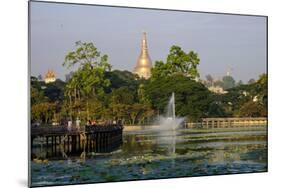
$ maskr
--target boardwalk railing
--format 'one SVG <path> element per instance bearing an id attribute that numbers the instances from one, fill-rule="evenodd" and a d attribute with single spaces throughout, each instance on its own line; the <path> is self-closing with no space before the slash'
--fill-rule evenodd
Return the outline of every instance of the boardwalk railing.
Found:
<path id="1" fill-rule="evenodd" d="M 66 135 L 73 135 L 83 133 L 103 132 L 109 132 L 118 130 L 123 129 L 122 125 L 109 125 L 103 126 L 105 125 L 87 126 L 78 126 L 80 127 L 72 126 L 71 127 L 65 126 L 55 126 L 49 125 L 47 126 L 32 126 L 31 129 L 31 136 L 50 136 L 55 135 L 53 136 Z"/>
<path id="2" fill-rule="evenodd" d="M 74 126 L 70 127 L 66 126 L 43 126 L 31 127 L 31 149 L 34 145 L 34 139 L 39 138 L 44 141 L 44 145 L 45 145 L 47 149 L 51 147 L 51 153 L 56 153 L 58 148 L 59 149 L 67 153 L 72 152 L 82 151 L 91 152 L 110 152 L 119 147 L 122 143 L 122 139 L 123 125 L 98 125 L 94 126 L 84 126 L 78 127 Z"/>
<path id="3" fill-rule="evenodd" d="M 49 125 L 51 126 L 41 126 L 31 127 L 31 136 L 42 136 L 55 135 L 60 136 L 58 135 L 73 134 L 78 134 L 85 131 L 85 127 L 78 128 L 74 126 L 70 128 L 67 126 L 55 126 Z"/>
<path id="4" fill-rule="evenodd" d="M 242 127 L 261 126 L 266 126 L 267 124 L 267 118 L 265 117 L 260 117 L 252 118 L 254 117 L 249 117 L 247 118 L 202 118 L 202 120 L 197 122 L 186 122 L 185 125 L 186 128 L 229 128 Z"/>

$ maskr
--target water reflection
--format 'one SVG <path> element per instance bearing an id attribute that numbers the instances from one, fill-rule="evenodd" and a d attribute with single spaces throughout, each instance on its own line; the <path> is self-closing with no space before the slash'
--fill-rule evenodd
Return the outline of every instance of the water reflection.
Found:
<path id="1" fill-rule="evenodd" d="M 128 180 L 139 179 L 160 178 L 219 174 L 232 173 L 255 172 L 267 171 L 267 135 L 266 128 L 262 128 L 242 129 L 237 129 L 213 130 L 191 130 L 187 129 L 171 130 L 164 131 L 160 133 L 152 129 L 148 129 L 128 132 L 123 135 L 123 145 L 115 152 L 90 156 L 88 152 L 84 152 L 85 160 L 80 160 L 81 153 L 75 157 L 68 155 L 68 161 L 60 157 L 55 160 L 49 160 L 47 164 L 32 162 L 32 181 L 33 185 L 48 185 L 70 183 L 83 183 Z M 40 151 L 40 147 L 38 147 L 38 153 Z"/>

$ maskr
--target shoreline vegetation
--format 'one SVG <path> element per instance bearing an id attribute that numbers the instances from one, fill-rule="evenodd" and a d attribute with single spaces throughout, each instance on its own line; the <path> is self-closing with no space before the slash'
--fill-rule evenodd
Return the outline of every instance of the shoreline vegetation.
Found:
<path id="1" fill-rule="evenodd" d="M 188 123 L 197 122 L 204 118 L 240 118 L 267 117 L 267 74 L 261 74 L 257 80 L 251 79 L 246 85 L 240 81 L 236 83 L 233 77 L 226 75 L 220 83 L 214 81 L 210 75 L 206 76 L 207 81 L 201 80 L 197 68 L 200 62 L 199 55 L 192 51 L 187 53 L 179 46 L 172 45 L 165 61 L 159 60 L 155 61 L 151 71 L 151 77 L 147 79 L 141 78 L 137 75 L 129 71 L 112 70 L 112 65 L 109 63 L 110 57 L 99 52 L 93 43 L 82 42 L 78 41 L 75 45 L 76 49 L 65 55 L 65 61 L 61 64 L 69 70 L 65 81 L 57 79 L 53 82 L 45 83 L 41 75 L 37 77 L 31 75 L 31 125 L 65 125 L 70 121 L 75 123 L 78 120 L 80 125 L 86 125 L 91 119 L 98 123 L 101 122 L 111 121 L 120 122 L 124 125 L 137 125 L 150 124 L 156 120 L 161 114 L 165 114 L 168 99 L 173 91 L 175 93 L 176 115 L 180 117 L 187 118 Z M 218 85 L 224 88 L 225 93 L 216 93 L 209 90 L 209 86 Z"/>

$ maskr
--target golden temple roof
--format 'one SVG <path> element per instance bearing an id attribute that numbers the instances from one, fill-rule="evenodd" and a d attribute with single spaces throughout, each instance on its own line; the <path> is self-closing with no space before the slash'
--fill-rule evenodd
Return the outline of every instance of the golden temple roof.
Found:
<path id="1" fill-rule="evenodd" d="M 54 71 L 50 70 L 48 70 L 48 71 L 45 75 L 45 80 L 44 78 L 45 83 L 51 83 L 56 81 L 56 79 Z"/>
<path id="2" fill-rule="evenodd" d="M 138 58 L 136 66 L 134 70 L 134 73 L 146 79 L 148 79 L 151 75 L 151 71 L 152 65 L 150 57 L 148 53 L 147 40 L 146 36 L 146 32 L 143 32 L 141 46 L 141 53 L 139 57 Z"/>
<path id="3" fill-rule="evenodd" d="M 55 74 L 54 71 L 50 70 L 48 70 L 45 76 L 45 80 L 47 78 L 55 78 Z"/>

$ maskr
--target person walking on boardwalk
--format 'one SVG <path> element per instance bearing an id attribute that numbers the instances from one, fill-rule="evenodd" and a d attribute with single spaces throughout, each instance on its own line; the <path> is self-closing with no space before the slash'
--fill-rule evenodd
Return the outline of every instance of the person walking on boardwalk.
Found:
<path id="1" fill-rule="evenodd" d="M 79 118 L 77 116 L 76 121 L 76 127 L 79 131 L 80 127 L 80 122 L 81 122 Z"/>
<path id="2" fill-rule="evenodd" d="M 96 120 L 92 120 L 92 124 L 93 126 L 97 125 L 97 124 Z"/>
<path id="3" fill-rule="evenodd" d="M 68 131 L 71 131 L 72 123 L 71 119 L 69 119 L 68 122 L 68 126 L 67 127 Z"/>

